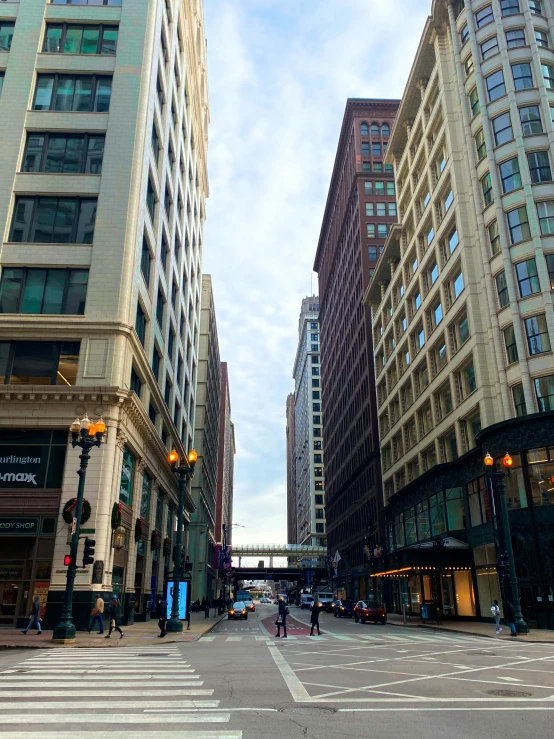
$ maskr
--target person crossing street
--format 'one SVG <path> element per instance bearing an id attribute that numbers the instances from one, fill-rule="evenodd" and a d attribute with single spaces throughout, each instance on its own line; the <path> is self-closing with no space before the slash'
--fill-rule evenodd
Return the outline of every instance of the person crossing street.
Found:
<path id="1" fill-rule="evenodd" d="M 286 620 L 289 610 L 286 605 L 284 598 L 281 596 L 278 600 L 278 615 L 277 619 L 275 623 L 277 627 L 277 631 L 276 638 L 281 638 L 280 634 L 281 626 L 283 629 L 283 638 L 287 638 L 287 631 Z"/>
<path id="2" fill-rule="evenodd" d="M 314 628 L 317 627 L 317 635 L 319 636 L 321 635 L 319 623 L 319 618 L 321 607 L 321 603 L 314 599 L 311 610 L 311 627 L 310 636 L 313 636 Z"/>

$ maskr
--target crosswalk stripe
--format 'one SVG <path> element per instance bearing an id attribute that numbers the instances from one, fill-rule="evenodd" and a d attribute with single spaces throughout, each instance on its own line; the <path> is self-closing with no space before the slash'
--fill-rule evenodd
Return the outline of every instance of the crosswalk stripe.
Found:
<path id="1" fill-rule="evenodd" d="M 0 689 L 7 688 L 18 688 L 22 689 L 27 685 L 31 688 L 52 688 L 52 681 L 42 682 L 37 682 L 36 678 L 30 679 L 28 677 L 11 677 L 8 681 L 4 682 L 5 678 L 0 678 Z M 152 687 L 169 687 L 173 688 L 180 687 L 198 687 L 203 685 L 203 680 L 195 683 L 179 679 L 175 680 L 169 680 L 166 678 L 161 678 L 152 683 Z M 112 679 L 102 676 L 102 682 L 106 687 L 119 688 L 117 687 L 129 688 L 129 679 Z M 79 687 L 87 688 L 98 687 L 98 680 L 90 681 L 79 681 Z M 64 682 L 56 680 L 56 687 L 75 688 L 75 681 Z"/>
<path id="2" fill-rule="evenodd" d="M 226 640 L 227 642 L 236 641 L 242 641 L 242 636 L 228 636 Z"/>
<path id="3" fill-rule="evenodd" d="M 154 666 L 150 669 L 146 668 L 119 668 L 110 669 L 110 674 L 123 675 L 121 674 L 142 675 L 159 673 L 163 674 L 178 675 L 192 674 L 196 671 L 193 669 L 177 669 L 173 670 Z M 30 674 L 91 674 L 100 672 L 105 673 L 105 666 L 100 667 L 66 668 L 59 670 L 55 670 L 51 668 L 19 668 L 22 669 L 27 669 Z"/>
<path id="4" fill-rule="evenodd" d="M 196 731 L 164 731 L 164 739 L 242 739 L 243 735 L 243 731 L 222 731 L 198 730 Z M 126 731 L 111 730 L 109 733 L 111 739 L 137 739 L 136 730 Z M 91 731 L 85 731 L 83 732 L 71 730 L 71 735 L 72 739 L 91 739 Z M 11 733 L 2 731 L 2 739 L 23 739 L 27 734 L 17 732 Z M 56 731 L 41 731 L 40 734 L 41 739 L 59 739 L 60 733 Z"/>
<path id="5" fill-rule="evenodd" d="M 308 636 L 305 638 L 312 640 L 323 642 L 328 641 L 328 639 L 324 637 L 316 636 Z"/>
<path id="6" fill-rule="evenodd" d="M 159 700 L 127 701 L 119 699 L 119 695 L 113 694 L 113 701 L 84 701 L 78 700 L 78 696 L 73 696 L 71 702 L 71 710 L 94 709 L 109 709 L 164 708 L 187 708 L 196 709 L 215 708 L 219 707 L 220 700 L 212 700 L 199 701 L 191 700 Z M 26 710 L 49 709 L 67 709 L 68 705 L 67 701 L 30 701 L 0 702 L 0 710 Z M 4 717 L 3 713 L 0 717 L 0 723 Z"/>
<path id="7" fill-rule="evenodd" d="M 0 719 L 2 724 L 39 724 L 58 723 L 62 724 L 73 723 L 86 723 L 92 725 L 102 723 L 128 723 L 132 725 L 139 723 L 226 723 L 230 721 L 230 713 L 210 714 L 206 713 L 180 714 L 109 714 L 65 714 L 29 714 L 23 718 L 19 715 L 3 714 Z"/>
<path id="8" fill-rule="evenodd" d="M 343 635 L 332 635 L 337 639 L 347 641 L 354 641 L 354 638 L 349 636 Z"/>
<path id="9" fill-rule="evenodd" d="M 151 698 L 157 695 L 170 696 L 210 696 L 214 694 L 214 689 L 180 689 L 174 690 L 170 689 L 166 689 L 159 691 L 151 689 L 149 690 L 117 690 L 117 692 L 89 688 L 85 690 L 79 682 L 79 697 L 112 697 L 116 699 L 123 697 L 146 697 Z M 67 706 L 67 690 L 43 690 L 37 691 L 25 689 L 24 696 L 30 698 L 62 697 L 66 699 L 64 705 Z M 1 690 L 0 697 L 5 698 L 21 698 L 23 694 L 21 690 Z"/>
<path id="10" fill-rule="evenodd" d="M 255 640 L 258 641 L 265 641 L 266 639 L 266 637 L 262 636 L 255 636 Z"/>
<path id="11" fill-rule="evenodd" d="M 199 640 L 202 642 L 212 642 L 216 640 L 216 637 L 214 636 L 206 636 L 208 637 L 203 637 Z"/>

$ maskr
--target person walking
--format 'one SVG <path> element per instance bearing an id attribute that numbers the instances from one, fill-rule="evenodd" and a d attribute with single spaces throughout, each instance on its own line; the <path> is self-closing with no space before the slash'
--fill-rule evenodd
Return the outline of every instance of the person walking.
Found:
<path id="1" fill-rule="evenodd" d="M 40 634 L 42 630 L 40 622 L 41 606 L 40 597 L 37 595 L 35 595 L 33 601 L 29 624 L 21 633 L 26 634 L 33 624 L 37 627 L 37 634 Z"/>
<path id="2" fill-rule="evenodd" d="M 505 608 L 505 619 L 507 624 L 509 625 L 512 637 L 517 637 L 517 632 L 515 624 L 515 610 L 513 605 L 510 601 L 506 601 Z"/>
<path id="3" fill-rule="evenodd" d="M 501 632 L 502 628 L 500 625 L 500 610 L 498 600 L 494 599 L 493 604 L 490 609 L 495 621 L 496 627 L 496 632 L 497 634 Z"/>
<path id="4" fill-rule="evenodd" d="M 313 636 L 314 628 L 317 627 L 317 635 L 320 636 L 321 634 L 320 630 L 319 621 L 320 609 L 321 605 L 318 601 L 314 600 L 312 605 L 311 612 L 311 627 L 310 636 Z"/>
<path id="5" fill-rule="evenodd" d="M 119 624 L 120 614 L 120 602 L 118 598 L 114 595 L 110 603 L 109 610 L 110 625 L 108 635 L 104 638 L 110 638 L 113 629 L 120 633 L 120 639 L 122 639 L 124 635 L 121 629 Z"/>
<path id="6" fill-rule="evenodd" d="M 96 599 L 95 604 L 92 610 L 92 619 L 88 629 L 87 630 L 90 634 L 92 630 L 96 621 L 98 622 L 99 630 L 99 634 L 103 634 L 104 629 L 103 624 L 103 616 L 105 605 L 103 598 L 99 594 Z"/>
<path id="7" fill-rule="evenodd" d="M 166 631 L 167 613 L 167 602 L 162 598 L 160 598 L 157 605 L 158 626 L 161 631 L 157 638 L 162 638 L 166 636 L 167 630 Z"/>
<path id="8" fill-rule="evenodd" d="M 286 605 L 284 598 L 281 596 L 278 600 L 278 615 L 277 619 L 275 623 L 277 627 L 277 631 L 276 638 L 281 638 L 280 634 L 281 626 L 283 629 L 283 638 L 287 638 L 287 631 L 286 620 L 289 610 Z"/>
<path id="9" fill-rule="evenodd" d="M 210 605 L 210 601 L 207 597 L 203 599 L 203 604 L 205 619 L 209 618 Z"/>

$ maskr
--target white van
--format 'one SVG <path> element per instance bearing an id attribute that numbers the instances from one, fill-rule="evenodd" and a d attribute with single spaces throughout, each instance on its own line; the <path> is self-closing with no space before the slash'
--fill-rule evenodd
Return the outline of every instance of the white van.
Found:
<path id="1" fill-rule="evenodd" d="M 313 604 L 314 600 L 313 596 L 310 594 L 303 593 L 301 596 L 301 609 L 311 609 Z"/>
<path id="2" fill-rule="evenodd" d="M 332 592 L 320 592 L 316 594 L 319 601 L 322 605 L 324 610 L 328 612 L 332 612 L 332 605 L 334 601 L 334 597 Z"/>

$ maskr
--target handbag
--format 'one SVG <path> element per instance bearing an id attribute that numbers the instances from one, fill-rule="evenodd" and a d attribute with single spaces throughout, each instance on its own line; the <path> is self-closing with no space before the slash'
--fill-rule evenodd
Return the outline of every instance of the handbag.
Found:
<path id="1" fill-rule="evenodd" d="M 286 607 L 285 610 L 285 615 L 290 615 L 290 611 L 288 607 Z"/>
<path id="2" fill-rule="evenodd" d="M 282 616 L 279 615 L 275 623 L 275 625 L 282 625 L 283 621 Z"/>
<path id="3" fill-rule="evenodd" d="M 110 624 L 111 628 L 115 628 L 116 624 L 115 619 L 111 619 L 111 620 Z"/>
<path id="4" fill-rule="evenodd" d="M 96 616 L 98 613 L 98 609 L 94 607 L 93 607 L 91 611 L 91 616 Z"/>

